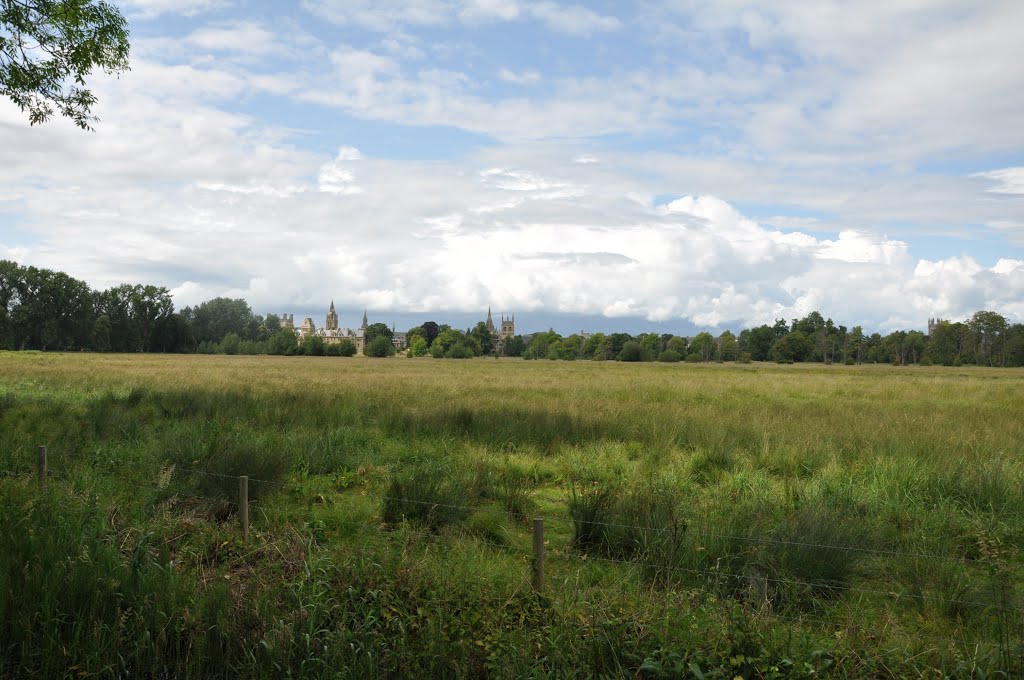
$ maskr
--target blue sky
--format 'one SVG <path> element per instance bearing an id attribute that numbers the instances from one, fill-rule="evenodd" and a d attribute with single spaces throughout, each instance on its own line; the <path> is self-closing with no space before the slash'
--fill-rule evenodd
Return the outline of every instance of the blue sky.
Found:
<path id="1" fill-rule="evenodd" d="M 716 329 L 791 319 L 816 309 L 842 323 L 880 330 L 922 327 L 928 317 L 962 318 L 984 307 L 1024 321 L 1024 47 L 1015 32 L 1024 22 L 1022 2 L 749 2 L 744 0 L 590 3 L 505 0 L 306 0 L 294 4 L 221 0 L 132 0 L 121 3 L 133 33 L 132 71 L 115 78 L 98 74 L 90 82 L 99 97 L 97 131 L 84 134 L 62 120 L 31 128 L 14 105 L 0 101 L 0 257 L 67 271 L 99 287 L 139 280 L 169 287 L 180 307 L 219 295 L 244 296 L 259 313 L 287 311 L 320 319 L 332 297 L 344 311 L 368 308 L 381 320 L 473 318 L 487 308 L 515 314 L 522 330 Z"/>

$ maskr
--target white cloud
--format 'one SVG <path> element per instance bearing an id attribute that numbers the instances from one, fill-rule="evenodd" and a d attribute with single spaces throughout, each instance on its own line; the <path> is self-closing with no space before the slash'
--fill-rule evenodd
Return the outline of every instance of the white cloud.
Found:
<path id="1" fill-rule="evenodd" d="M 503 81 L 515 84 L 531 84 L 540 81 L 540 74 L 536 71 L 529 70 L 520 72 L 516 72 L 505 68 L 499 70 L 498 77 Z"/>
<path id="2" fill-rule="evenodd" d="M 124 0 L 123 4 L 126 8 L 130 16 L 135 16 L 142 19 L 151 19 L 164 14 L 179 14 L 187 16 L 194 16 L 215 9 L 222 8 L 231 4 L 230 0 Z"/>
<path id="3" fill-rule="evenodd" d="M 580 5 L 560 5 L 554 2 L 544 1 L 530 4 L 528 8 L 530 15 L 539 20 L 552 30 L 573 35 L 588 36 L 597 32 L 616 31 L 622 26 L 617 18 L 600 14 Z"/>
<path id="4" fill-rule="evenodd" d="M 998 183 L 995 185 L 986 190 L 993 193 L 1024 195 L 1024 167 L 1010 167 L 1001 169 L 978 173 L 973 176 L 990 179 Z"/>

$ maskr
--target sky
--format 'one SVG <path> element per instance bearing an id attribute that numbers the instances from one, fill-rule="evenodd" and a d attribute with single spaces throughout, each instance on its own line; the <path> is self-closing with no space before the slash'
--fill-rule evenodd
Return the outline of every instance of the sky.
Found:
<path id="1" fill-rule="evenodd" d="M 235 0 L 120 0 L 132 34 L 131 70 L 118 76 L 95 74 L 88 81 L 98 97 L 95 131 L 83 132 L 64 119 L 33 126 L 9 100 L 0 101 L 0 258 L 67 272 L 99 289 L 125 282 L 167 286 L 179 308 L 218 296 L 245 297 L 257 313 L 312 315 L 319 326 L 333 298 L 345 327 L 358 325 L 363 308 L 376 320 L 408 327 L 428 318 L 462 327 L 492 311 L 516 315 L 517 330 L 691 332 L 749 327 L 819 311 L 839 323 L 880 331 L 923 329 L 931 316 L 959 320 L 985 308 L 1024 322 L 1024 40 L 1024 2 L 902 0 L 574 2 L 502 0 L 305 0 L 293 3 Z"/>

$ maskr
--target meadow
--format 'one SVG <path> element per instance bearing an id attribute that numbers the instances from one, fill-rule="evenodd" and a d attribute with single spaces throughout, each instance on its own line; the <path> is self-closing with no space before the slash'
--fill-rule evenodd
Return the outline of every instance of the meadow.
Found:
<path id="1" fill-rule="evenodd" d="M 1021 677 L 1024 668 L 1024 369 L 813 365 L 563 362 L 484 358 L 467 360 L 21 353 L 1 352 L 0 374 L 0 677 L 742 677 Z M 545 584 L 539 593 L 531 588 L 531 519 L 545 518 Z M 237 516 L 238 475 L 250 476 L 251 534 L 243 539 Z M 35 476 L 37 445 L 48 446 L 48 482 L 42 490 Z"/>

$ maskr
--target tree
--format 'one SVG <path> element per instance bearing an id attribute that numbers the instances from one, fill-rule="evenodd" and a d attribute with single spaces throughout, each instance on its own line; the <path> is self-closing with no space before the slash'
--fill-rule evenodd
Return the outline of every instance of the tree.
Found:
<path id="1" fill-rule="evenodd" d="M 720 357 L 722 361 L 735 361 L 739 354 L 738 344 L 736 336 L 730 331 L 726 330 L 720 335 Z"/>
<path id="2" fill-rule="evenodd" d="M 1001 366 L 1005 364 L 1004 347 L 1004 337 L 1009 325 L 1005 317 L 993 311 L 978 311 L 972 316 L 967 325 L 974 337 L 975 362 L 979 365 Z"/>
<path id="3" fill-rule="evenodd" d="M 752 359 L 758 361 L 766 361 L 769 359 L 772 345 L 777 338 L 775 330 L 772 326 L 764 325 L 750 329 L 744 329 L 740 334 L 738 339 L 739 351 L 749 353 Z"/>
<path id="4" fill-rule="evenodd" d="M 31 125 L 47 121 L 56 109 L 82 129 L 91 129 L 90 123 L 99 120 L 89 112 L 97 97 L 85 86 L 85 77 L 97 69 L 110 73 L 119 73 L 128 69 L 129 44 L 127 22 L 117 8 L 103 0 L 0 0 L 0 93 L 10 98 L 28 117 Z"/>
<path id="5" fill-rule="evenodd" d="M 626 362 L 638 362 L 643 360 L 644 353 L 641 344 L 634 340 L 625 342 L 615 360 Z"/>
<path id="6" fill-rule="evenodd" d="M 419 335 L 413 337 L 408 349 L 407 356 L 412 357 L 420 357 L 425 356 L 428 352 L 428 346 L 425 338 Z"/>
<path id="7" fill-rule="evenodd" d="M 268 345 L 268 353 L 276 355 L 292 355 L 296 353 L 297 349 L 297 336 L 294 330 L 290 328 L 281 328 L 271 336 Z"/>
<path id="8" fill-rule="evenodd" d="M 771 358 L 777 362 L 783 363 L 800 362 L 805 360 L 811 353 L 813 349 L 813 343 L 802 331 L 793 331 L 784 336 L 776 341 L 773 345 L 771 353 Z"/>
<path id="9" fill-rule="evenodd" d="M 98 352 L 108 352 L 110 349 L 110 336 L 111 326 L 109 318 L 105 314 L 101 314 L 95 321 L 93 333 L 93 349 Z"/>
<path id="10" fill-rule="evenodd" d="M 436 337 L 441 331 L 441 329 L 437 323 L 432 321 L 428 321 L 420 325 L 424 333 L 424 338 L 426 339 L 428 346 L 432 345 Z"/>
<path id="11" fill-rule="evenodd" d="M 325 344 L 322 338 L 318 335 L 314 334 L 310 334 L 303 338 L 301 345 L 301 353 L 308 356 L 324 356 Z"/>
<path id="12" fill-rule="evenodd" d="M 344 357 L 353 357 L 357 352 L 357 346 L 350 340 L 345 339 L 340 341 L 337 345 L 338 349 L 338 355 Z"/>
<path id="13" fill-rule="evenodd" d="M 704 362 L 711 361 L 715 356 L 718 348 L 714 338 L 711 334 L 705 331 L 698 334 L 689 344 L 689 350 L 691 354 L 695 353 L 699 355 Z"/>
<path id="14" fill-rule="evenodd" d="M 364 348 L 364 356 L 379 358 L 393 356 L 396 352 L 393 344 L 390 338 L 384 335 L 376 335 Z"/>
<path id="15" fill-rule="evenodd" d="M 485 355 L 492 354 L 494 347 L 494 341 L 493 334 L 487 328 L 485 322 L 478 322 L 474 328 L 468 333 L 471 337 L 475 338 L 480 347 L 480 354 Z"/>
<path id="16" fill-rule="evenodd" d="M 369 325 L 366 330 L 364 339 L 365 347 L 368 347 L 377 337 L 383 337 L 387 339 L 390 344 L 393 335 L 394 335 L 390 328 L 388 328 L 386 324 L 378 322 Z"/>

